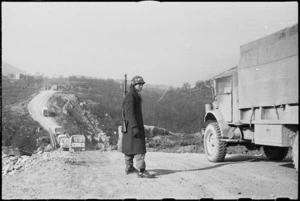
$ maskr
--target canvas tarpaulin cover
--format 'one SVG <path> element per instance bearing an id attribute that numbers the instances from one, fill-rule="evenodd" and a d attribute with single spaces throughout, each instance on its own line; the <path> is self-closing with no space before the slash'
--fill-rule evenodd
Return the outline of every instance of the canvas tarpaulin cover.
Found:
<path id="1" fill-rule="evenodd" d="M 241 46 L 241 52 L 238 70 L 239 98 L 239 109 L 246 108 L 280 105 L 283 104 L 293 104 L 299 102 L 298 93 L 298 24 L 295 25 L 260 39 Z"/>

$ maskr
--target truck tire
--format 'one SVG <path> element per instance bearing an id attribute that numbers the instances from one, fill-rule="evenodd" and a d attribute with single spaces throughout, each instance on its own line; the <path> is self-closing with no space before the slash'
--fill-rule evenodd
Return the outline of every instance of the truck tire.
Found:
<path id="1" fill-rule="evenodd" d="M 205 130 L 204 137 L 204 148 L 207 159 L 212 162 L 220 162 L 224 161 L 225 156 L 227 151 L 227 143 L 222 141 L 221 140 L 221 132 L 218 124 L 215 120 L 214 122 L 209 123 Z"/>
<path id="2" fill-rule="evenodd" d="M 292 150 L 292 154 L 294 166 L 296 170 L 296 172 L 298 172 L 298 168 L 299 156 L 299 152 L 298 154 L 299 148 L 299 142 L 298 131 L 297 134 L 294 140 Z"/>
<path id="3" fill-rule="evenodd" d="M 266 156 L 269 160 L 282 160 L 286 157 L 287 153 L 288 155 L 289 147 L 283 147 L 267 146 L 263 146 L 263 149 Z"/>

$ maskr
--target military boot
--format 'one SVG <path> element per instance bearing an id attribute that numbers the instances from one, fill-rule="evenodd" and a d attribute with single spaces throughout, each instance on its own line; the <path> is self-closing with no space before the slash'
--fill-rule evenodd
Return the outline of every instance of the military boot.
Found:
<path id="1" fill-rule="evenodd" d="M 140 178 L 155 178 L 155 174 L 151 174 L 146 170 L 142 170 L 137 173 L 139 179 Z"/>
<path id="2" fill-rule="evenodd" d="M 125 173 L 127 174 L 131 174 L 132 173 L 137 172 L 136 168 L 133 167 L 133 165 L 127 165 L 125 169 Z"/>

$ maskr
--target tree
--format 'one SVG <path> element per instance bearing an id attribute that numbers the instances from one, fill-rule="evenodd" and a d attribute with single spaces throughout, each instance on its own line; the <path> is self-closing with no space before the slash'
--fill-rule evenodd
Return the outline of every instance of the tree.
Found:
<path id="1" fill-rule="evenodd" d="M 200 89 L 204 87 L 205 87 L 205 82 L 203 81 L 197 81 L 195 85 L 195 88 L 200 88 Z"/>
<path id="2" fill-rule="evenodd" d="M 183 83 L 182 89 L 185 90 L 190 90 L 191 86 L 189 83 L 185 82 L 186 83 Z"/>

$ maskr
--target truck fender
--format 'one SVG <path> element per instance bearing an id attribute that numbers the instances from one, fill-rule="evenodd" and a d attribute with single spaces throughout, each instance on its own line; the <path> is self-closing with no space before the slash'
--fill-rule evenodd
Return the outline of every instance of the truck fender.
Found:
<path id="1" fill-rule="evenodd" d="M 221 133 L 221 136 L 224 137 L 228 137 L 228 133 L 230 128 L 230 126 L 228 126 L 225 122 L 222 114 L 218 111 L 210 111 L 206 113 L 204 118 L 204 122 L 211 121 L 209 120 L 217 121 L 219 125 Z"/>

